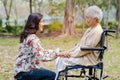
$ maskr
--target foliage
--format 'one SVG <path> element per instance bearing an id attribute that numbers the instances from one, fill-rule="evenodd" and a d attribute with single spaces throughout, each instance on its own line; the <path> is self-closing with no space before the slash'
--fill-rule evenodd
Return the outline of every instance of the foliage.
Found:
<path id="1" fill-rule="evenodd" d="M 0 25 L 0 32 L 2 32 L 2 27 Z"/>
<path id="2" fill-rule="evenodd" d="M 13 35 L 20 35 L 23 28 L 24 27 L 18 26 L 17 26 L 13 28 L 12 31 Z"/>
<path id="3" fill-rule="evenodd" d="M 8 31 L 6 32 L 12 33 L 14 35 L 20 35 L 21 32 L 23 28 L 22 26 L 13 26 L 7 25 L 5 29 Z"/>
<path id="4" fill-rule="evenodd" d="M 75 24 L 76 28 L 82 28 L 84 24 L 85 29 L 87 26 L 88 28 L 88 25 L 86 21 L 80 24 L 76 24 L 76 26 Z"/>
<path id="5" fill-rule="evenodd" d="M 51 6 L 51 10 L 49 14 L 52 15 L 53 15 L 53 14 L 58 16 L 59 15 L 63 14 L 63 13 L 65 6 L 65 2 L 58 3 L 54 2 L 51 0 L 49 0 L 49 2 Z"/>
<path id="6" fill-rule="evenodd" d="M 2 19 L 0 19 L 0 33 L 2 30 Z"/>
<path id="7" fill-rule="evenodd" d="M 117 23 L 115 22 L 108 22 L 109 29 L 115 29 L 117 25 Z"/>
<path id="8" fill-rule="evenodd" d="M 2 19 L 0 19 L 0 27 L 2 27 Z"/>
<path id="9" fill-rule="evenodd" d="M 114 21 L 110 21 L 109 23 L 108 21 L 108 28 L 111 29 L 115 29 L 118 24 L 116 24 L 118 23 Z M 101 24 L 101 26 L 105 28 L 106 27 L 104 21 L 103 21 L 99 24 Z"/>
<path id="10" fill-rule="evenodd" d="M 56 31 L 60 31 L 62 28 L 62 24 L 60 22 L 56 21 L 52 23 L 48 26 L 48 32 Z"/>
<path id="11" fill-rule="evenodd" d="M 12 26 L 8 25 L 6 27 L 7 32 L 12 32 Z"/>
<path id="12" fill-rule="evenodd" d="M 104 21 L 102 21 L 100 22 L 101 26 L 104 26 L 105 25 Z"/>

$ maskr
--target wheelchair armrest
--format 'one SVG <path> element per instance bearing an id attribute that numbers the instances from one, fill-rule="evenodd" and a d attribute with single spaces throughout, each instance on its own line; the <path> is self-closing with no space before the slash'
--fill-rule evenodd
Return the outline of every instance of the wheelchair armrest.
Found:
<path id="1" fill-rule="evenodd" d="M 81 47 L 81 50 L 88 50 L 97 51 L 101 51 L 106 49 L 103 47 L 93 47 L 93 48 Z"/>

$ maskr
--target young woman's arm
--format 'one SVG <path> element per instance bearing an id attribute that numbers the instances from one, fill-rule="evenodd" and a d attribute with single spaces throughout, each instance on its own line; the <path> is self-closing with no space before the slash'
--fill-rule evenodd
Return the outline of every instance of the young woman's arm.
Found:
<path id="1" fill-rule="evenodd" d="M 53 50 L 47 50 L 41 47 L 40 41 L 39 38 L 34 38 L 36 39 L 33 39 L 32 52 L 34 56 L 40 60 L 45 61 L 47 61 L 55 59 L 57 56 L 58 51 L 59 53 L 59 49 Z"/>

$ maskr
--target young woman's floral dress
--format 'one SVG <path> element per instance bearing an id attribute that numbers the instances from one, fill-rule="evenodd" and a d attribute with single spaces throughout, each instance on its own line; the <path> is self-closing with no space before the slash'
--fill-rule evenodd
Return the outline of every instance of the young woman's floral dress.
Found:
<path id="1" fill-rule="evenodd" d="M 28 35 L 28 36 L 23 42 L 22 44 L 21 42 L 19 49 L 19 53 L 16 59 L 14 66 L 14 73 L 13 71 L 14 75 L 15 75 L 20 72 L 24 72 L 34 70 L 32 69 L 40 68 L 41 66 L 39 61 L 46 61 L 51 60 L 56 58 L 56 54 L 60 51 L 58 50 L 54 50 L 56 51 L 50 50 L 46 50 L 41 47 L 39 38 L 34 34 L 30 34 L 32 35 Z"/>

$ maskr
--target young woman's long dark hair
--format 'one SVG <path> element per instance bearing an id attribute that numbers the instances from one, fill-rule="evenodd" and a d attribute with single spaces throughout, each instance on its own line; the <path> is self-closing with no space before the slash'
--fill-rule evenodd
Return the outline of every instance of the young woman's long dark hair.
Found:
<path id="1" fill-rule="evenodd" d="M 39 29 L 39 23 L 41 20 L 43 16 L 42 14 L 38 13 L 31 13 L 28 18 L 27 22 L 23 31 L 20 36 L 20 43 L 22 43 L 25 38 L 30 34 L 36 34 L 36 33 Z"/>

